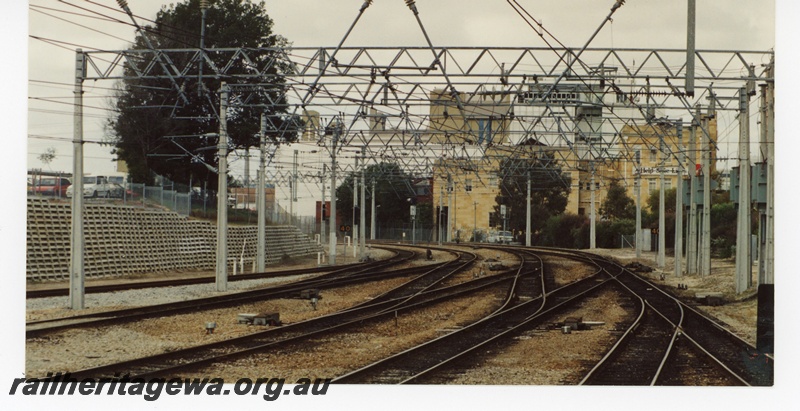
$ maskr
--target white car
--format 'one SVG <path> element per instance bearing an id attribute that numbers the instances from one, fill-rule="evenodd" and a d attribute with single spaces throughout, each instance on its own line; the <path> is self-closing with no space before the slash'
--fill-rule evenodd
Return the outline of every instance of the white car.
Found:
<path id="1" fill-rule="evenodd" d="M 489 243 L 497 243 L 510 244 L 513 240 L 513 234 L 509 231 L 499 231 L 490 235 L 488 239 Z"/>
<path id="2" fill-rule="evenodd" d="M 105 198 L 112 197 L 119 197 L 122 193 L 122 187 L 117 184 L 109 182 L 107 177 L 103 176 L 83 176 L 83 197 L 101 197 Z M 74 185 L 68 188 L 66 192 L 66 197 L 72 198 Z"/>

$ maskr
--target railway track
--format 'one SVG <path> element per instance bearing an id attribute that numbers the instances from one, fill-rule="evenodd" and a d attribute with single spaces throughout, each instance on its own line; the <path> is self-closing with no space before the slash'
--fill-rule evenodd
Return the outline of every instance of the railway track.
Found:
<path id="1" fill-rule="evenodd" d="M 726 385 L 771 385 L 772 372 L 771 361 L 753 367 L 752 356 L 755 349 L 710 319 L 658 287 L 629 271 L 623 269 L 620 275 L 615 278 L 632 296 L 640 309 L 639 315 L 622 337 L 598 364 L 588 372 L 580 384 L 589 385 L 683 385 L 681 378 L 689 379 L 687 369 L 694 368 L 698 371 L 690 374 L 695 381 L 702 381 L 706 384 L 719 383 Z M 617 264 L 607 261 L 598 260 L 600 264 L 621 269 Z"/>
<path id="2" fill-rule="evenodd" d="M 85 287 L 85 294 L 93 294 L 151 288 L 180 286 L 215 283 L 217 277 L 211 276 L 166 280 L 142 281 L 103 285 L 89 286 Z M 321 274 L 333 271 L 333 268 L 325 266 L 317 267 L 256 273 L 246 273 L 228 277 L 228 281 L 233 282 L 248 280 L 254 280 L 271 278 L 288 277 L 309 274 Z M 57 288 L 51 288 L 26 291 L 26 299 L 32 299 L 52 297 L 69 296 L 69 289 L 65 287 L 59 287 Z M 347 269 L 357 267 L 363 263 L 354 263 L 336 267 L 336 269 Z"/>
<path id="3" fill-rule="evenodd" d="M 334 383 L 446 383 L 447 370 L 486 355 L 489 346 L 507 343 L 511 337 L 540 326 L 544 320 L 572 307 L 595 292 L 609 286 L 626 291 L 622 304 L 634 307 L 637 317 L 612 348 L 580 383 L 587 385 L 772 385 L 774 361 L 724 328 L 706 315 L 644 279 L 609 260 L 589 253 L 547 248 L 489 247 L 523 256 L 516 272 L 505 272 L 447 287 L 440 286 L 445 280 L 475 264 L 476 254 L 460 250 L 455 259 L 438 264 L 380 273 L 344 273 L 339 278 L 332 273 L 321 275 L 336 286 L 399 276 L 413 276 L 400 287 L 344 311 L 238 338 L 179 351 L 78 371 L 71 374 L 87 377 L 110 377 L 117 373 L 146 378 L 165 376 L 281 346 L 295 344 L 326 333 L 345 332 L 348 328 L 385 320 L 399 312 L 414 310 L 491 287 L 510 286 L 502 306 L 487 317 L 463 328 L 336 378 Z M 558 288 L 542 260 L 544 256 L 567 258 L 596 266 L 597 271 L 589 277 Z M 260 291 L 262 295 L 243 298 L 274 298 L 308 288 L 326 288 L 299 281 L 294 289 L 271 287 Z M 115 320 L 102 317 L 103 313 L 89 315 L 100 324 Z M 60 328 L 44 326 L 44 333 Z M 170 315 L 167 311 L 144 316 Z M 231 306 L 244 301 L 223 303 Z"/>
<path id="4" fill-rule="evenodd" d="M 308 289 L 321 289 L 338 287 L 400 276 L 415 275 L 433 267 L 442 266 L 447 262 L 392 271 L 385 271 L 393 266 L 416 258 L 417 253 L 403 249 L 395 249 L 396 255 L 388 259 L 366 264 L 338 269 L 316 277 L 287 284 L 247 291 L 211 297 L 125 309 L 70 316 L 30 322 L 26 323 L 26 338 L 34 338 L 49 333 L 71 328 L 104 326 L 123 323 L 142 319 L 159 317 L 237 305 L 274 298 L 297 297 L 301 291 Z"/>
<path id="5" fill-rule="evenodd" d="M 544 293 L 538 297 L 515 305 L 507 304 L 493 314 L 482 320 L 462 329 L 423 344 L 334 379 L 333 383 L 358 384 L 374 383 L 379 384 L 426 383 L 433 374 L 477 352 L 483 347 L 497 340 L 513 334 L 521 328 L 535 324 L 545 315 L 564 307 L 608 281 L 609 277 L 603 278 L 599 269 L 595 274 L 587 278 L 548 292 L 544 288 L 545 279 L 541 274 L 535 275 L 534 279 L 540 283 Z M 541 259 L 534 255 L 529 254 L 526 261 L 529 265 L 536 262 L 536 269 L 528 267 L 532 274 L 543 273 Z"/>
<path id="6" fill-rule="evenodd" d="M 344 311 L 237 338 L 152 356 L 71 372 L 72 376 L 78 378 L 94 377 L 99 378 L 127 374 L 134 378 L 149 378 L 208 365 L 215 362 L 231 360 L 252 353 L 256 353 L 285 344 L 295 343 L 320 334 L 341 331 L 349 327 L 362 325 L 366 322 L 385 319 L 400 312 L 417 309 L 425 306 L 513 281 L 520 274 L 515 270 L 481 278 L 449 287 L 438 289 L 427 288 L 421 292 L 418 288 L 420 281 L 411 280 L 398 287 L 391 293 L 393 297 L 381 298 Z M 456 264 L 452 261 L 431 269 L 417 278 L 430 277 L 440 279 L 466 268 L 469 264 Z M 473 255 L 465 260 L 475 260 Z"/>

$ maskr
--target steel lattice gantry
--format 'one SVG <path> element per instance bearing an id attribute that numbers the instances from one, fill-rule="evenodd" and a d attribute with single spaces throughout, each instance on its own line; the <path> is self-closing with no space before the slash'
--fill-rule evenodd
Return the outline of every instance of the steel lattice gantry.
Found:
<path id="1" fill-rule="evenodd" d="M 156 79 L 170 81 L 174 95 L 173 108 L 177 114 L 186 103 L 200 97 L 183 91 L 210 78 L 225 82 L 229 108 L 260 105 L 283 108 L 283 123 L 267 117 L 265 123 L 270 134 L 293 133 L 328 150 L 363 149 L 361 168 L 384 161 L 398 162 L 410 174 L 421 177 L 463 175 L 465 171 L 474 171 L 480 185 L 480 170 L 495 167 L 499 158 L 528 158 L 548 151 L 563 161 L 568 169 L 585 170 L 610 161 L 636 161 L 623 135 L 649 130 L 674 144 L 653 145 L 652 150 L 668 150 L 664 156 L 684 165 L 683 137 L 669 131 L 677 123 L 697 125 L 702 143 L 694 154 L 702 153 L 715 145 L 697 106 L 705 105 L 720 110 L 737 110 L 739 88 L 773 80 L 762 67 L 773 60 L 773 51 L 695 50 L 694 88 L 699 91 L 688 96 L 683 90 L 686 74 L 686 49 L 642 49 L 479 47 L 342 47 L 250 49 L 241 48 L 91 51 L 79 51 L 76 66 L 76 107 L 80 107 L 81 85 L 87 81 L 134 79 Z M 268 178 L 279 184 L 299 177 L 314 180 L 314 172 L 291 173 L 273 170 Z M 334 139 L 324 128 L 332 123 L 341 124 L 342 132 Z M 83 139 L 76 110 L 76 147 Z M 341 175 L 356 170 L 340 163 L 337 167 Z M 511 168 L 510 173 L 524 175 L 531 170 Z M 297 124 L 283 128 L 277 124 Z M 219 106 L 210 110 L 218 115 Z"/>

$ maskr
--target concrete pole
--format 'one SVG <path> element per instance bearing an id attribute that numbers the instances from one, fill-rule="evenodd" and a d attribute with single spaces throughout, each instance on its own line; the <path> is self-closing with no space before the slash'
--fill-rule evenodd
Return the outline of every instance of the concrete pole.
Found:
<path id="1" fill-rule="evenodd" d="M 336 265 L 336 247 L 337 243 L 336 226 L 336 161 L 336 152 L 340 131 L 340 123 L 337 122 L 333 130 L 331 149 L 331 173 L 330 188 L 331 192 L 330 201 L 330 205 L 331 213 L 329 223 L 329 257 L 330 265 L 332 266 Z"/>
<path id="2" fill-rule="evenodd" d="M 415 245 L 416 243 L 415 238 L 416 240 L 416 215 L 412 216 L 412 245 Z"/>
<path id="3" fill-rule="evenodd" d="M 220 92 L 220 118 L 218 150 L 218 178 L 217 207 L 217 242 L 216 265 L 216 290 L 220 292 L 227 291 L 227 189 L 227 166 L 228 144 L 227 124 L 228 90 L 226 83 L 222 82 Z"/>
<path id="4" fill-rule="evenodd" d="M 358 242 L 359 240 L 359 224 L 358 217 L 355 212 L 355 208 L 357 207 L 359 200 L 358 179 L 356 173 L 358 169 L 358 155 L 356 155 L 354 161 L 355 161 L 355 165 L 353 177 L 353 187 L 352 218 L 353 222 L 352 233 L 353 245 L 354 257 L 356 257 L 357 251 L 359 248 Z"/>
<path id="5" fill-rule="evenodd" d="M 766 208 L 758 204 L 758 209 L 759 213 L 758 220 L 758 239 L 757 243 L 758 249 L 758 284 L 762 284 L 766 276 L 766 226 L 767 220 L 766 216 L 767 212 Z M 760 115 L 760 128 L 759 132 L 760 158 L 761 162 L 766 166 L 767 152 L 767 107 L 767 84 L 760 84 L 760 105 L 759 109 Z"/>
<path id="6" fill-rule="evenodd" d="M 766 216 L 766 224 L 765 277 L 759 284 L 774 284 L 774 219 L 775 171 L 774 132 L 774 81 L 769 80 L 767 90 L 767 104 L 766 108 L 767 132 L 766 136 L 767 144 L 767 193 Z M 774 60 L 769 63 L 768 76 L 771 79 L 775 76 Z"/>
<path id="7" fill-rule="evenodd" d="M 675 276 L 682 277 L 683 241 L 683 220 L 684 216 L 683 195 L 683 169 L 685 162 L 686 155 L 684 153 L 678 163 L 677 172 L 676 195 L 676 209 L 674 258 Z M 682 151 L 683 132 L 682 125 L 679 121 L 676 126 L 677 145 L 678 151 Z"/>
<path id="8" fill-rule="evenodd" d="M 250 164 L 249 147 L 245 147 L 245 151 L 244 174 L 244 186 L 247 190 L 248 194 L 245 199 L 246 205 L 249 205 L 250 197 L 249 199 L 250 176 Z"/>
<path id="9" fill-rule="evenodd" d="M 663 270 L 665 266 L 665 185 L 665 177 L 664 172 L 666 157 L 666 152 L 663 134 L 659 136 L 659 147 L 661 159 L 659 169 L 659 215 L 658 246 L 657 259 L 656 261 L 658 268 Z"/>
<path id="10" fill-rule="evenodd" d="M 688 232 L 687 241 L 687 275 L 696 274 L 698 265 L 697 250 L 698 252 L 697 231 L 698 224 L 697 217 L 697 206 L 696 202 L 697 180 L 696 174 L 697 154 L 696 148 L 699 114 L 699 107 L 698 107 L 690 128 L 688 148 L 689 156 L 689 204 Z"/>
<path id="11" fill-rule="evenodd" d="M 752 265 L 750 255 L 751 228 L 750 224 L 751 216 L 750 174 L 749 138 L 749 120 L 748 97 L 746 88 L 742 87 L 739 91 L 739 135 L 739 191 L 737 221 L 736 266 L 736 294 L 742 294 L 751 284 Z"/>
<path id="12" fill-rule="evenodd" d="M 86 72 L 86 58 L 81 49 L 76 49 L 75 81 L 74 86 L 73 151 L 73 194 L 71 202 L 71 234 L 70 257 L 70 282 L 69 299 L 70 309 L 81 310 L 85 308 L 84 301 L 85 292 L 84 281 L 84 267 L 83 190 L 83 97 L 83 83 Z"/>
<path id="13" fill-rule="evenodd" d="M 371 226 L 370 239 L 374 241 L 376 238 L 376 183 L 373 178 L 371 186 Z"/>
<path id="14" fill-rule="evenodd" d="M 453 209 L 453 193 L 454 191 L 452 177 L 449 173 L 448 176 L 448 199 L 449 203 L 448 208 L 446 242 L 452 242 L 452 215 L 454 214 Z"/>
<path id="15" fill-rule="evenodd" d="M 478 242 L 476 237 L 477 229 L 477 202 L 473 202 L 474 210 L 473 232 L 473 242 Z"/>
<path id="16" fill-rule="evenodd" d="M 591 171 L 590 186 L 590 249 L 596 249 L 596 219 L 595 196 L 595 172 L 594 163 L 591 161 L 590 166 Z"/>
<path id="17" fill-rule="evenodd" d="M 297 178 L 298 156 L 298 150 L 293 150 L 293 168 L 291 180 L 290 191 L 290 217 L 291 225 L 295 224 L 293 205 L 297 200 Z"/>
<path id="18" fill-rule="evenodd" d="M 320 242 L 323 246 L 326 242 L 325 218 L 326 198 L 326 194 L 325 171 L 325 166 L 323 166 L 323 172 L 320 177 L 322 186 L 321 193 L 322 197 L 321 204 L 321 211 L 322 209 L 320 220 Z"/>
<path id="19" fill-rule="evenodd" d="M 441 219 L 443 211 L 442 208 L 444 192 L 443 188 L 440 184 L 439 207 L 439 211 L 436 220 L 436 226 L 437 233 L 438 245 L 442 245 L 442 232 L 441 228 L 442 224 Z"/>
<path id="20" fill-rule="evenodd" d="M 366 231 L 366 219 L 365 200 L 366 196 L 365 181 L 365 169 L 362 167 L 361 174 L 360 189 L 361 193 L 360 200 L 360 223 L 359 227 L 360 231 L 359 235 L 362 240 L 359 244 L 360 245 L 359 254 L 359 259 L 362 260 L 365 255 Z M 362 152 L 363 155 L 363 149 Z"/>
<path id="21" fill-rule="evenodd" d="M 526 212 L 526 246 L 529 247 L 531 246 L 531 231 L 532 227 L 531 220 L 531 183 L 530 170 L 527 174 L 527 189 Z"/>
<path id="22" fill-rule="evenodd" d="M 257 223 L 258 227 L 257 244 L 257 253 L 256 262 L 257 272 L 265 272 L 266 246 L 266 204 L 265 191 L 266 143 L 266 116 L 262 112 L 260 120 L 260 155 L 258 175 L 257 198 Z"/>
<path id="23" fill-rule="evenodd" d="M 703 178 L 704 184 L 703 195 L 702 226 L 701 261 L 702 263 L 700 272 L 702 276 L 709 276 L 711 271 L 711 266 L 710 245 L 711 241 L 710 234 L 710 220 L 711 198 L 710 193 L 711 187 L 711 182 L 710 178 L 711 172 L 711 150 L 712 144 L 708 130 L 708 118 L 706 117 L 702 123 L 702 128 L 703 132 L 702 136 L 703 146 Z M 709 111 L 713 111 L 713 99 L 709 109 Z"/>
<path id="24" fill-rule="evenodd" d="M 641 150 L 635 150 L 635 177 L 634 186 L 635 190 L 636 216 L 635 237 L 636 259 L 641 258 L 641 253 L 643 245 L 643 241 L 641 233 L 642 229 L 641 206 Z"/>

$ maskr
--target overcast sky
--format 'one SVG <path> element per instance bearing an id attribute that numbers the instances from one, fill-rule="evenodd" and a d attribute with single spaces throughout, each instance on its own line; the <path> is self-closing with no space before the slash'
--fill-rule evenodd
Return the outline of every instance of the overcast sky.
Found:
<path id="1" fill-rule="evenodd" d="M 118 50 L 127 48 L 136 33 L 131 26 L 45 9 L 45 7 L 81 14 L 90 14 L 69 4 L 73 4 L 127 21 L 114 0 L 92 0 L 111 9 L 84 1 L 32 0 L 29 13 L 29 35 L 69 43 L 58 45 L 32 38 L 27 39 L 29 70 L 29 118 L 27 160 L 29 166 L 71 172 L 71 143 L 51 138 L 72 139 L 72 83 L 74 79 L 74 47 Z M 417 1 L 421 19 L 434 45 L 450 46 L 545 46 L 542 41 L 505 1 L 465 0 Z M 702 0 L 697 2 L 697 49 L 764 50 L 774 48 L 775 40 L 774 1 Z M 614 14 L 613 23 L 607 25 L 592 43 L 592 47 L 685 48 L 686 6 L 685 1 L 640 0 L 629 1 Z M 284 36 L 296 46 L 336 46 L 358 13 L 362 0 L 295 0 L 266 2 L 267 11 L 275 22 L 275 32 Z M 521 4 L 564 44 L 577 47 L 583 45 L 608 13 L 613 1 L 585 0 L 539 1 L 521 0 Z M 353 46 L 425 46 L 425 40 L 413 15 L 401 0 L 377 0 L 364 14 L 345 44 Z M 86 82 L 84 138 L 91 141 L 102 141 L 104 119 L 107 115 L 106 89 L 112 82 Z M 113 171 L 114 163 L 110 161 L 109 148 L 87 143 L 85 149 L 87 172 L 101 174 Z M 165 2 L 158 0 L 128 1 L 133 14 L 152 19 Z M 57 157 L 49 166 L 37 159 L 47 148 L 55 148 Z"/>

